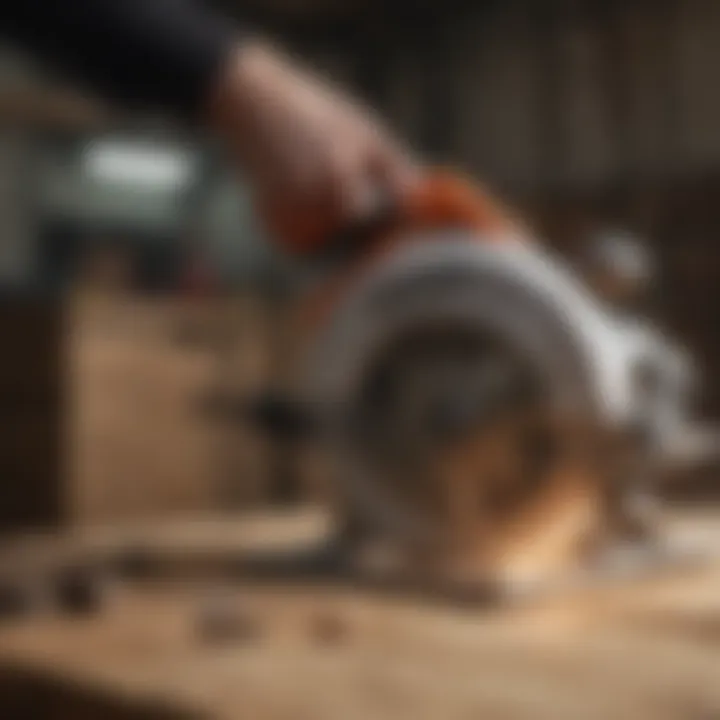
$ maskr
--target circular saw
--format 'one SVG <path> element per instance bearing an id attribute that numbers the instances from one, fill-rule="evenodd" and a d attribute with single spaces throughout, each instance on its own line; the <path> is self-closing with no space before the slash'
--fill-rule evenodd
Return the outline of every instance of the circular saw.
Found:
<path id="1" fill-rule="evenodd" d="M 585 568 L 620 542 L 643 542 L 655 529 L 635 500 L 663 464 L 653 408 L 662 394 L 667 370 L 656 344 L 642 342 L 558 259 L 553 256 L 485 190 L 454 174 L 431 173 L 413 193 L 346 236 L 328 241 L 333 224 L 326 217 L 278 224 L 278 233 L 291 246 L 310 253 L 328 247 L 345 252 L 341 270 L 303 300 L 305 349 L 292 406 L 267 402 L 259 413 L 269 425 L 306 429 L 333 457 L 340 497 L 339 510 L 355 563 L 427 580 L 523 587 Z M 684 409 L 677 403 L 677 424 L 682 426 Z"/>

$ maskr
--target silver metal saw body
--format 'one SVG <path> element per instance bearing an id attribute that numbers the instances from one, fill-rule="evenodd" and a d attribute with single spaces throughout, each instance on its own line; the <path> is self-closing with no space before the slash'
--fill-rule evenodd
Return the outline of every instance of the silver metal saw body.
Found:
<path id="1" fill-rule="evenodd" d="M 299 380 L 301 396 L 327 418 L 326 445 L 335 456 L 347 512 L 369 529 L 369 535 L 392 538 L 405 560 L 443 574 L 524 579 L 576 565 L 615 530 L 625 494 L 663 465 L 663 453 L 671 451 L 668 436 L 681 431 L 689 421 L 675 350 L 661 337 L 616 318 L 569 269 L 537 245 L 519 240 L 496 242 L 461 231 L 418 235 L 372 263 L 351 282 L 312 338 Z"/>

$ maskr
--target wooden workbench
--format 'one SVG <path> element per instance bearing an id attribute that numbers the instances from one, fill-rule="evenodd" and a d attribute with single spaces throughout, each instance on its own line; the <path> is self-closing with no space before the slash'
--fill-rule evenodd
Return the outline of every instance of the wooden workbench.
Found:
<path id="1" fill-rule="evenodd" d="M 245 583 L 227 591 L 254 631 L 229 642 L 206 642 L 197 632 L 198 606 L 211 580 L 119 589 L 106 610 L 96 617 L 72 620 L 48 616 L 0 628 L 0 712 L 0 717 L 63 720 L 186 718 L 276 720 L 424 720 L 515 720 L 715 720 L 720 717 L 720 561 L 592 590 L 576 590 L 512 609 L 487 611 L 337 586 Z M 226 549 L 236 531 L 239 546 L 249 541 L 248 526 L 222 530 L 206 525 L 203 551 Z M 696 516 L 681 527 L 720 542 L 720 518 Z M 166 530 L 163 541 L 167 553 L 174 531 Z M 202 545 L 200 528 L 195 528 L 195 542 Z"/>

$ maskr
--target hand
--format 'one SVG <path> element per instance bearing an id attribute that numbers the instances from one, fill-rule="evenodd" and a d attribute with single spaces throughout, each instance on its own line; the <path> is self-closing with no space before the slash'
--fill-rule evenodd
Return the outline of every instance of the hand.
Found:
<path id="1" fill-rule="evenodd" d="M 414 181 L 416 172 L 412 160 L 371 113 L 309 73 L 298 69 L 276 52 L 258 43 L 250 43 L 238 50 L 220 82 L 211 103 L 210 118 L 212 126 L 228 143 L 252 184 L 261 213 L 271 225 L 276 214 L 302 217 L 314 212 L 348 223 L 372 211 L 371 205 L 379 190 L 391 196 L 401 196 Z"/>

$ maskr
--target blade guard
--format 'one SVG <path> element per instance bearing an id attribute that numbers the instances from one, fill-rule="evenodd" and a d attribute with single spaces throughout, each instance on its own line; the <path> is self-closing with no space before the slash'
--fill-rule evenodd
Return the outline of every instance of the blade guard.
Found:
<path id="1" fill-rule="evenodd" d="M 415 250 L 413 244 L 426 243 L 418 249 L 429 265 L 443 259 L 458 267 L 479 267 L 478 291 L 508 287 L 522 298 L 526 308 L 532 299 L 533 315 L 547 321 L 537 324 L 545 344 L 552 346 L 552 361 L 563 355 L 563 362 L 553 362 L 563 386 L 578 383 L 578 396 L 588 396 L 591 422 L 571 426 L 571 438 L 579 446 L 545 481 L 541 490 L 527 497 L 510 516 L 479 524 L 467 511 L 475 507 L 472 494 L 478 468 L 486 456 L 487 444 L 473 436 L 441 458 L 448 515 L 440 540 L 430 552 L 425 544 L 417 554 L 405 523 L 396 523 L 397 513 L 386 514 L 387 503 L 369 500 L 379 483 L 362 466 L 352 467 L 352 457 L 344 477 L 343 510 L 350 519 L 398 539 L 408 569 L 439 579 L 459 580 L 481 578 L 510 587 L 535 587 L 580 570 L 585 562 L 625 535 L 625 510 L 619 471 L 625 474 L 623 458 L 616 468 L 612 453 L 615 425 L 608 422 L 609 433 L 595 433 L 596 427 L 623 414 L 632 396 L 632 355 L 623 332 L 568 273 L 548 267 L 538 276 L 534 271 L 532 289 L 544 291 L 553 280 L 552 303 L 536 303 L 536 295 L 526 292 L 528 273 L 514 274 L 513 286 L 487 284 L 496 279 L 483 263 L 474 264 L 478 256 L 489 252 L 472 243 L 532 243 L 531 236 L 504 206 L 469 181 L 453 173 L 437 171 L 429 175 L 394 208 L 395 212 L 367 225 L 367 234 L 356 236 L 360 250 L 348 267 L 303 301 L 301 321 L 310 341 L 317 344 L 311 358 L 322 396 L 340 396 L 348 382 L 336 383 L 335 361 L 323 336 L 342 326 L 346 332 L 333 342 L 347 356 L 354 356 L 355 344 L 348 341 L 353 325 L 330 318 L 334 310 L 344 310 L 364 289 L 363 280 L 376 280 L 386 260 L 392 275 L 393 251 Z M 276 216 L 275 230 L 282 245 L 303 257 L 311 257 L 331 245 L 341 225 L 329 216 L 307 211 L 304 217 Z M 508 262 L 520 259 L 526 271 L 537 267 L 537 252 L 515 254 L 516 247 L 489 250 L 490 255 L 502 255 Z M 457 230 L 464 231 L 462 253 L 447 257 Z M 489 302 L 483 301 L 475 316 L 487 322 Z M 425 309 L 437 310 L 437 298 L 423 294 Z M 565 332 L 568 325 L 574 329 L 569 341 Z M 507 279 L 507 264 L 498 276 Z M 354 375 L 353 369 L 340 376 Z"/>

